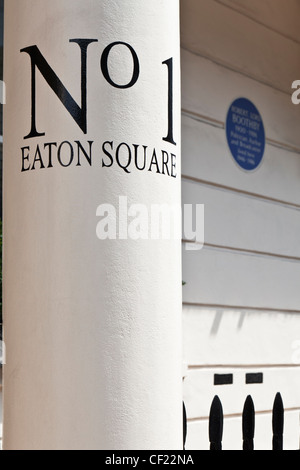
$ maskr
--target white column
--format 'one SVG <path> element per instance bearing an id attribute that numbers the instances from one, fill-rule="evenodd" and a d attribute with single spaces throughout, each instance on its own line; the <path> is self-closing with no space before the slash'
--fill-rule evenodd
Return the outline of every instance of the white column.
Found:
<path id="1" fill-rule="evenodd" d="M 178 0 L 10 0 L 5 2 L 5 80 L 7 88 L 4 136 L 4 315 L 7 356 L 4 383 L 4 449 L 178 449 L 182 447 L 181 347 L 181 260 L 179 239 L 139 239 L 155 234 L 154 220 L 142 219 L 154 204 L 180 205 L 180 120 L 179 9 Z M 126 206 L 131 224 L 128 235 L 122 223 Z M 104 229 L 113 238 L 115 220 L 117 224 L 117 239 L 102 240 Z"/>

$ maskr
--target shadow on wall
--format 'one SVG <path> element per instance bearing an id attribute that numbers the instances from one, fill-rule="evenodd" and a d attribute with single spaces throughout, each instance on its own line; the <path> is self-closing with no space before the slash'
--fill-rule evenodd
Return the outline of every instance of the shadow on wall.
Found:
<path id="1" fill-rule="evenodd" d="M 215 316 L 212 325 L 210 332 L 210 336 L 217 336 L 220 328 L 223 317 L 225 313 L 223 309 L 221 310 L 216 310 Z M 241 330 L 243 327 L 247 314 L 247 312 L 243 311 L 241 311 L 239 315 L 239 319 L 237 325 L 237 330 Z"/>

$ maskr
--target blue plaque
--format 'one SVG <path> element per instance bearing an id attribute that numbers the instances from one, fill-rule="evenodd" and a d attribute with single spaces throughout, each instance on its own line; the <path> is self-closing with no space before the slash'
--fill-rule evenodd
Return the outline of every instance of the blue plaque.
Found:
<path id="1" fill-rule="evenodd" d="M 245 170 L 249 171 L 253 171 L 261 164 L 264 154 L 266 141 L 264 125 L 262 118 L 258 110 L 252 102 L 245 98 L 239 98 L 232 103 L 227 114 L 226 125 L 226 132 L 228 144 L 233 157 L 239 166 Z"/>

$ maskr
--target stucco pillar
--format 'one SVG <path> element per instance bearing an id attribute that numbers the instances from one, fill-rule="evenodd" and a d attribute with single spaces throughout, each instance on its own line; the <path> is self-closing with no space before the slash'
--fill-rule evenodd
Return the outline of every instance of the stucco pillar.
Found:
<path id="1" fill-rule="evenodd" d="M 5 4 L 5 80 L 7 88 L 7 103 L 5 107 L 4 147 L 4 317 L 7 354 L 4 382 L 4 448 L 12 449 L 179 449 L 182 445 L 181 354 L 181 272 L 180 237 L 158 236 L 157 223 L 150 216 L 153 204 L 180 205 L 180 110 L 179 11 L 178 0 L 7 0 Z"/>

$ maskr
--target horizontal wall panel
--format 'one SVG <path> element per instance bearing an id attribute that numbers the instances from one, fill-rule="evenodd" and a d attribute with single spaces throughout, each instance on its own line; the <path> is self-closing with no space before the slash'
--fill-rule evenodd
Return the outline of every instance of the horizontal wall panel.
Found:
<path id="1" fill-rule="evenodd" d="M 221 400 L 223 407 L 224 415 L 234 415 L 242 413 L 244 404 L 248 395 L 252 396 L 257 413 L 272 410 L 273 405 L 276 394 L 280 392 L 283 399 L 285 408 L 289 409 L 300 408 L 299 403 L 300 379 L 300 366 L 297 368 L 269 368 L 237 369 L 221 369 L 189 370 L 186 378 L 184 382 L 184 397 L 188 418 L 193 419 L 208 417 L 212 399 L 217 394 Z M 218 375 L 227 374 L 233 375 L 233 385 L 214 385 L 214 377 L 217 373 Z M 246 374 L 251 373 L 263 373 L 263 384 L 246 384 Z"/>
<path id="2" fill-rule="evenodd" d="M 182 50 L 181 58 L 182 62 L 182 105 L 183 109 L 217 120 L 224 123 L 231 103 L 238 97 L 245 97 L 254 102 L 262 117 L 266 132 L 267 138 L 282 142 L 300 148 L 300 135 L 299 131 L 300 113 L 300 106 L 293 105 L 291 101 L 292 91 L 291 86 L 293 81 L 300 78 L 300 52 L 296 62 L 299 71 L 293 74 L 293 80 L 286 83 L 288 94 L 284 94 L 233 71 L 220 66 L 211 61 L 186 51 Z"/>
<path id="3" fill-rule="evenodd" d="M 253 198 L 212 187 L 208 187 L 193 181 L 182 180 L 182 192 L 183 204 L 205 204 L 205 243 L 280 255 L 300 258 L 299 230 L 300 226 L 300 211 L 276 204 L 271 204 L 267 201 Z"/>
<path id="4" fill-rule="evenodd" d="M 261 165 L 256 171 L 247 173 L 238 167 L 231 154 L 228 146 L 224 129 L 216 128 L 187 117 L 183 115 L 182 124 L 182 171 L 183 175 L 235 189 L 260 195 L 290 203 L 300 205 L 300 154 L 294 153 L 267 145 L 263 161 Z"/>
<path id="5" fill-rule="evenodd" d="M 187 365 L 194 366 L 221 365 L 294 365 L 300 364 L 300 342 L 299 315 L 286 313 L 258 311 L 252 311 L 245 309 L 226 309 L 225 307 L 209 308 L 185 305 L 183 309 L 183 328 L 184 360 Z"/>
<path id="6" fill-rule="evenodd" d="M 186 450 L 209 450 L 208 429 L 208 421 L 200 421 L 198 422 L 192 422 L 188 424 L 188 432 Z M 271 413 L 263 415 L 256 415 L 255 450 L 272 450 L 272 415 Z M 242 417 L 225 419 L 224 424 L 223 450 L 242 450 Z M 290 411 L 285 413 L 285 423 L 284 446 L 284 450 L 299 450 L 299 411 Z"/>
<path id="7" fill-rule="evenodd" d="M 183 279 L 186 283 L 183 290 L 184 302 L 190 303 L 248 307 L 253 307 L 261 309 L 267 308 L 300 311 L 300 262 L 283 261 L 279 259 L 269 259 L 262 257 L 205 248 L 200 251 L 186 251 L 184 245 L 183 262 Z"/>
<path id="8" fill-rule="evenodd" d="M 221 4 L 211 0 L 186 0 L 182 2 L 181 25 L 181 38 L 182 46 L 206 57 L 211 58 L 228 67 L 241 72 L 260 81 L 271 85 L 288 93 L 291 85 L 298 75 L 300 66 L 300 45 L 257 23 L 236 11 L 227 8 Z"/>
<path id="9" fill-rule="evenodd" d="M 300 8 L 300 4 L 298 0 L 289 0 L 285 3 L 281 0 L 252 0 L 248 1 L 242 0 L 215 0 L 220 3 L 238 11 L 257 22 L 279 33 L 296 41 L 300 42 L 300 31 L 299 26 Z"/>

